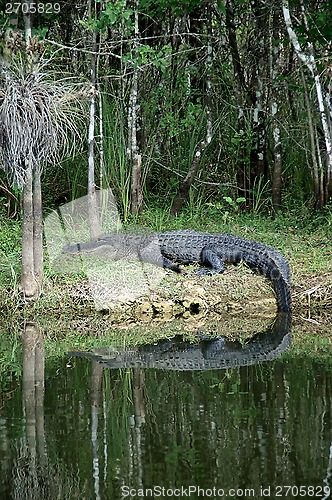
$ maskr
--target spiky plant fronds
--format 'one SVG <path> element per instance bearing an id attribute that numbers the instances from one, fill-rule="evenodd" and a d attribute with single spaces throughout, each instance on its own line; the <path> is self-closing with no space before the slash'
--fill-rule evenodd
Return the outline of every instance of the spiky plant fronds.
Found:
<path id="1" fill-rule="evenodd" d="M 0 156 L 1 166 L 6 172 L 11 183 L 17 185 L 20 189 L 24 186 L 28 169 L 32 168 L 41 170 L 45 164 L 58 162 L 75 151 L 77 142 L 83 136 L 81 126 L 83 121 L 84 93 L 68 79 L 54 81 L 46 72 L 27 72 L 13 65 L 9 67 L 0 65 Z"/>

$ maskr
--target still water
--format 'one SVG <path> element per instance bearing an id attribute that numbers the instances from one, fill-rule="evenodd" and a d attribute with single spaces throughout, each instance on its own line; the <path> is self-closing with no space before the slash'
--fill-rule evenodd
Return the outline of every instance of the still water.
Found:
<path id="1" fill-rule="evenodd" d="M 332 469 L 332 369 L 310 358 L 291 357 L 290 351 L 275 360 L 271 354 L 285 341 L 277 335 L 273 346 L 269 343 L 267 362 L 255 363 L 238 361 L 237 366 L 211 369 L 209 360 L 226 359 L 229 353 L 243 361 L 243 353 L 237 345 L 209 344 L 202 350 L 191 347 L 193 356 L 198 360 L 196 366 L 180 370 L 172 365 L 165 369 L 151 360 L 151 350 L 143 350 L 143 356 L 131 353 L 130 359 L 113 349 L 101 350 L 95 353 L 73 352 L 60 359 L 45 360 L 43 340 L 31 324 L 23 338 L 23 378 L 8 386 L 0 399 L 0 500 L 54 499 L 191 498 L 329 498 Z M 186 356 L 180 346 L 163 344 L 163 352 L 170 352 L 178 364 Z M 258 337 L 255 344 L 248 344 L 246 356 L 257 357 L 255 346 L 264 338 Z"/>

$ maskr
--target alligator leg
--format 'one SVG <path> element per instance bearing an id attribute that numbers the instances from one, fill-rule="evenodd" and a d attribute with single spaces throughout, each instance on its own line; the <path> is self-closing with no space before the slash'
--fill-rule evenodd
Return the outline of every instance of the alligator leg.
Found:
<path id="1" fill-rule="evenodd" d="M 207 275 L 223 273 L 225 269 L 225 264 L 222 258 L 213 250 L 207 246 L 203 248 L 201 255 L 201 261 L 203 266 L 199 268 L 195 271 L 195 274 L 200 275 Z"/>
<path id="2" fill-rule="evenodd" d="M 178 265 L 174 263 L 169 259 L 163 256 L 163 266 L 165 269 L 169 269 L 177 273 L 183 273 L 183 269 L 181 269 Z"/>

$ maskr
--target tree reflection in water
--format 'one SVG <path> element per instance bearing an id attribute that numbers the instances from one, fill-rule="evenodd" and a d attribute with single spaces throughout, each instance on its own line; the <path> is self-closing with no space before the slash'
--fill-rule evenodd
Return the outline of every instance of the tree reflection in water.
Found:
<path id="1" fill-rule="evenodd" d="M 0 479 L 1 499 L 27 499 L 80 498 L 113 499 L 121 498 L 121 487 L 128 486 L 138 489 L 155 485 L 170 487 L 195 484 L 203 488 L 239 486 L 258 489 L 263 484 L 279 484 L 329 486 L 331 474 L 331 434 L 332 372 L 309 360 L 286 357 L 285 361 L 275 361 L 252 366 L 238 366 L 224 369 L 194 370 L 154 369 L 144 368 L 153 360 L 159 359 L 159 367 L 163 368 L 162 359 L 187 360 L 183 346 L 173 340 L 162 344 L 160 350 L 151 348 L 132 349 L 130 359 L 120 349 L 107 350 L 107 356 L 100 352 L 79 353 L 87 358 L 77 356 L 47 363 L 45 378 L 43 341 L 36 325 L 28 323 L 22 336 L 23 364 L 22 395 L 16 390 L 0 410 L 1 475 Z M 279 318 L 265 335 L 263 331 L 244 347 L 218 339 L 216 344 L 205 342 L 188 346 L 188 357 L 192 356 L 196 363 L 215 363 L 223 354 L 229 366 L 230 353 L 238 353 L 238 361 L 259 359 L 257 348 L 265 344 L 265 355 L 271 357 L 289 344 L 289 322 Z M 282 335 L 278 336 L 275 325 L 286 325 Z M 108 368 L 115 361 L 124 363 L 124 368 Z"/>

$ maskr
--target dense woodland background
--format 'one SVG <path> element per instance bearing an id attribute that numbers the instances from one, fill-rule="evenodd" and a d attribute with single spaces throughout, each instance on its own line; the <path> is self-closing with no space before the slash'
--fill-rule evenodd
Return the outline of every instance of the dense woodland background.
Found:
<path id="1" fill-rule="evenodd" d="M 49 4 L 25 1 L 14 13 L 13 4 L 3 3 L 0 18 L 2 61 L 2 90 L 5 85 L 4 70 L 14 64 L 26 75 L 29 71 L 23 41 L 27 25 L 23 5 L 30 4 L 37 12 L 28 16 L 32 29 L 28 57 L 33 60 L 33 69 L 58 83 L 71 83 L 84 103 L 78 125 L 82 140 L 70 158 L 43 162 L 42 187 L 45 207 L 53 207 L 86 194 L 87 188 L 112 187 L 123 218 L 141 211 L 144 206 L 162 206 L 177 215 L 186 202 L 198 207 L 205 203 L 217 207 L 224 203 L 255 211 L 277 212 L 283 207 L 305 204 L 319 209 L 328 203 L 332 192 L 332 114 L 331 89 L 332 0 L 326 0 L 219 0 L 215 1 L 179 0 L 124 0 L 112 1 L 60 0 Z M 20 190 L 8 164 L 0 175 L 0 198 L 10 217 L 19 213 Z"/>

